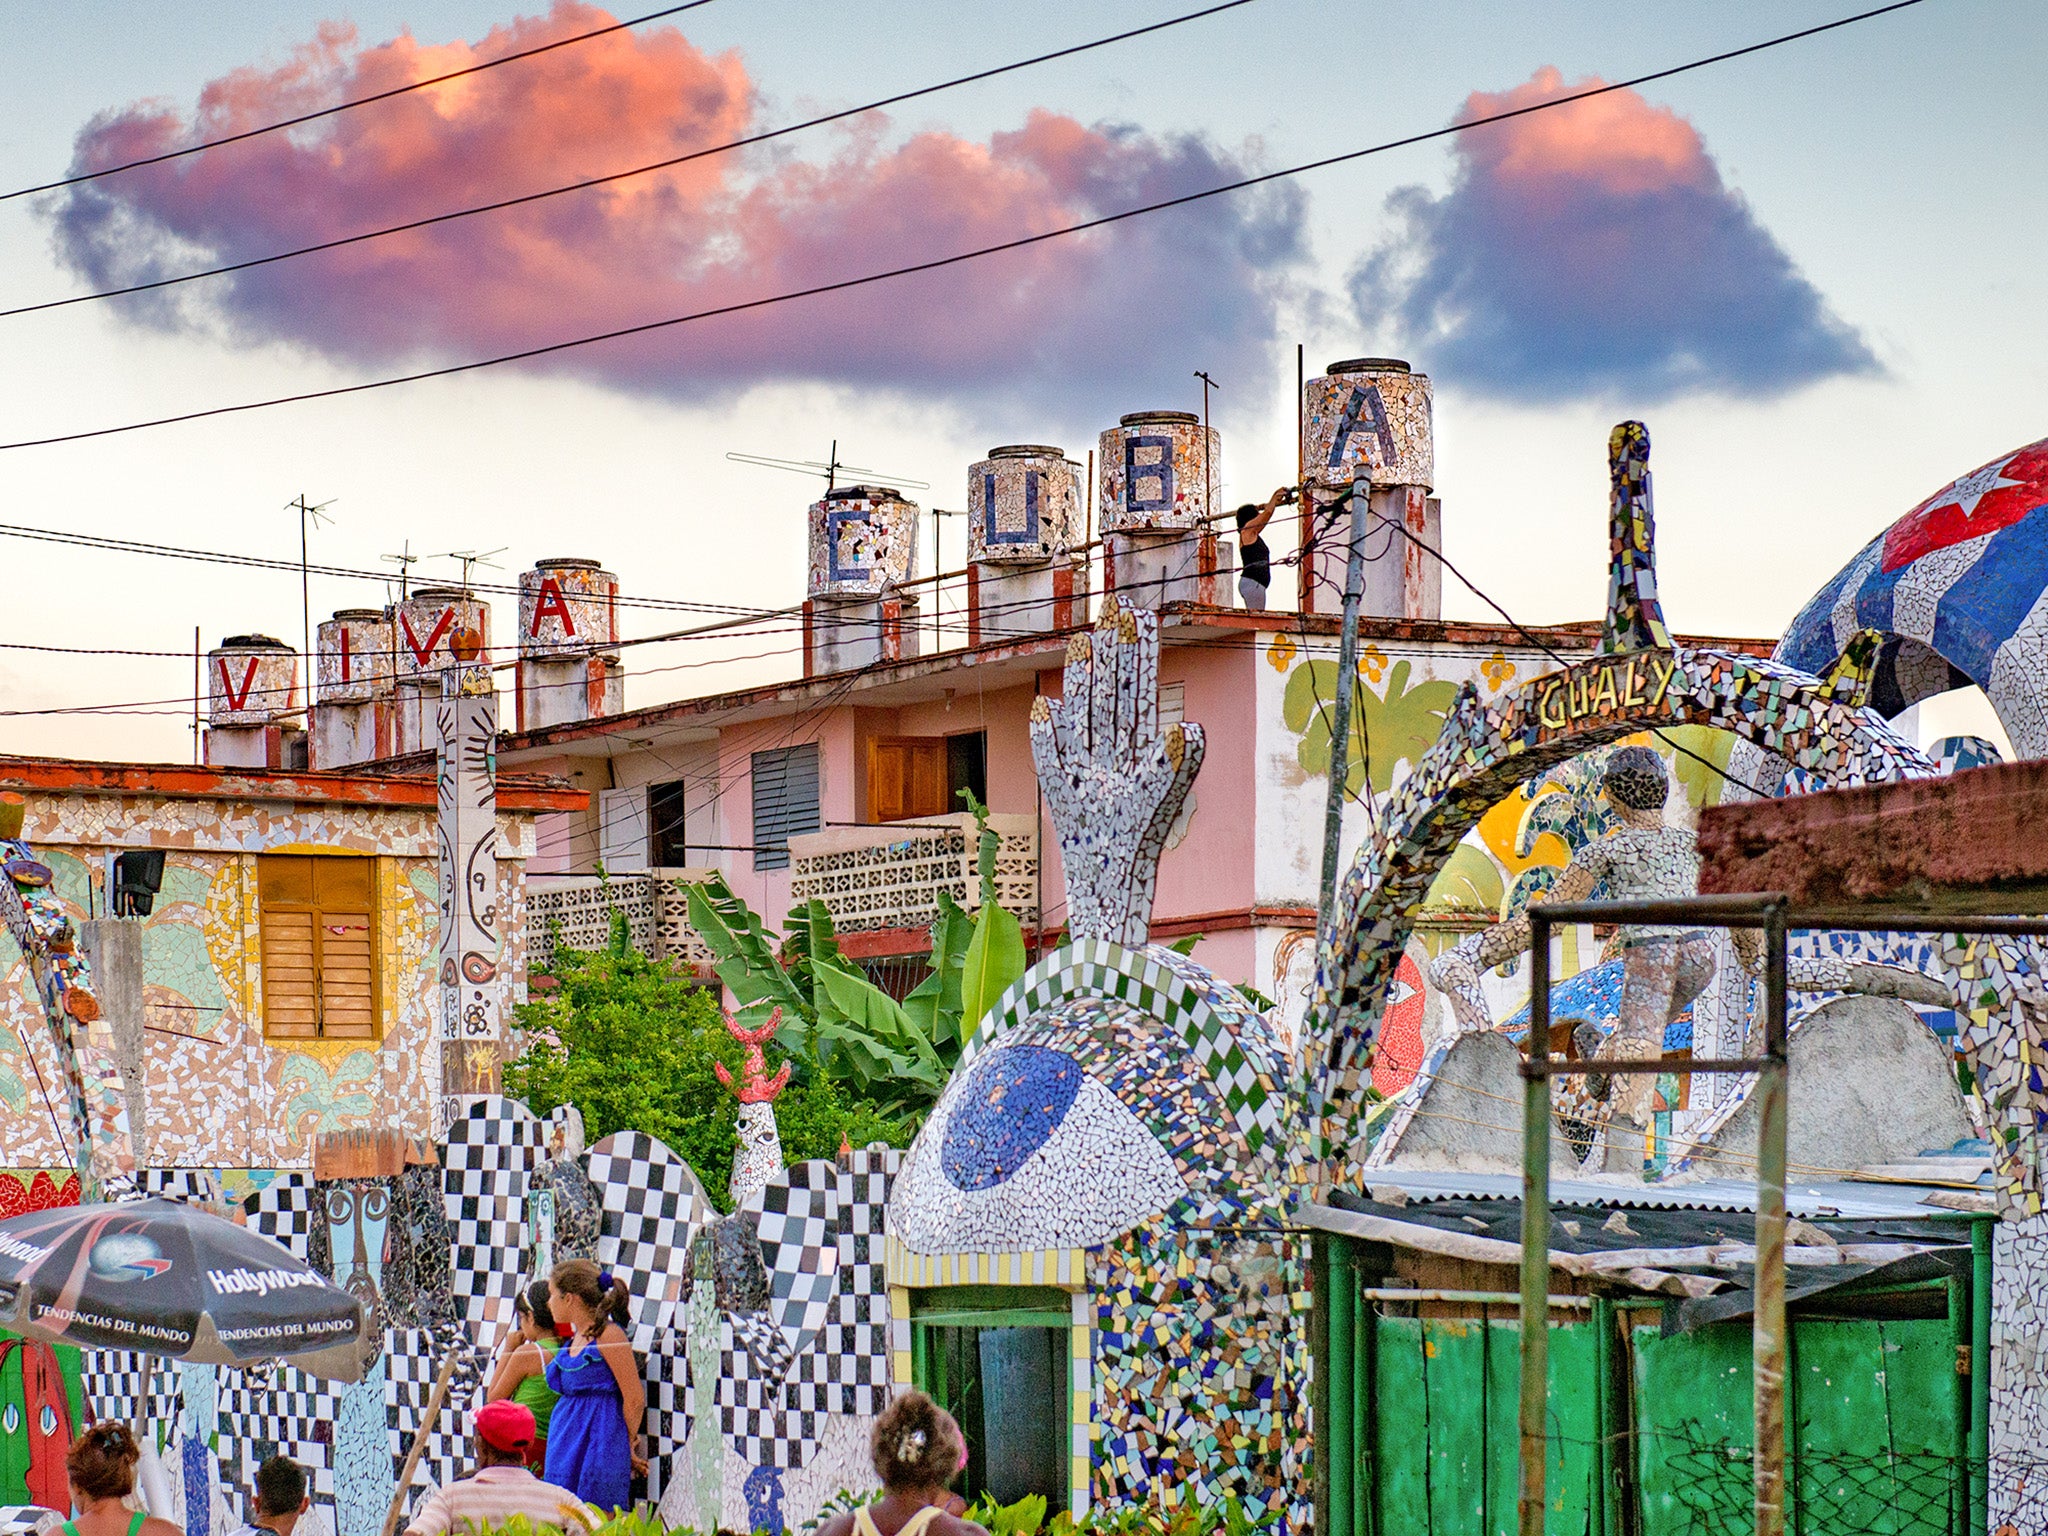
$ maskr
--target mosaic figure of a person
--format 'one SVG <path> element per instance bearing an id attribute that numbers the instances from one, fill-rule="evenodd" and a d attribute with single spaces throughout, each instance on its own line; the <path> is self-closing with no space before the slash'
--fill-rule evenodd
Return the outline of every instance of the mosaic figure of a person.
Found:
<path id="1" fill-rule="evenodd" d="M 1664 808 L 1671 784 L 1661 758 L 1648 747 L 1630 746 L 1613 753 L 1602 780 L 1602 792 L 1621 823 L 1615 831 L 1579 849 L 1546 896 L 1554 902 L 1582 902 L 1598 892 L 1616 902 L 1696 895 L 1701 865 L 1693 832 L 1664 824 Z M 1625 969 L 1616 1026 L 1595 1053 L 1595 1060 L 1640 1060 L 1660 1057 L 1666 1026 L 1696 1000 L 1715 976 L 1717 944 L 1710 931 L 1624 924 L 1615 936 Z M 1449 997 L 1460 1034 L 1484 1031 L 1494 1027 L 1479 981 L 1483 972 L 1528 950 L 1532 928 L 1526 915 L 1520 915 L 1467 937 L 1430 964 L 1430 979 Z M 1655 1076 L 1643 1073 L 1604 1078 L 1596 1073 L 1567 1084 L 1568 1116 L 1588 1121 L 1618 1118 L 1640 1131 L 1648 1128 Z M 1739 956 L 1752 971 L 1762 958 L 1754 932 L 1736 931 Z"/>

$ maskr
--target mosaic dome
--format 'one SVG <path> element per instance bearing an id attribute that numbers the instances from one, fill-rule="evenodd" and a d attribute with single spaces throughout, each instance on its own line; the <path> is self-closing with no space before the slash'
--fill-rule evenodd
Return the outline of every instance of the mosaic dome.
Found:
<path id="1" fill-rule="evenodd" d="M 1019 1251 L 1098 1246 L 1157 1216 L 1179 1225 L 1208 1225 L 1285 1198 L 1284 1056 L 1265 1017 L 1206 969 L 1159 945 L 1137 950 L 1091 940 L 1059 951 L 1028 972 L 999 1002 L 907 1155 L 889 1208 L 889 1231 L 909 1249 L 925 1253 Z"/>
<path id="2" fill-rule="evenodd" d="M 1891 716 L 1926 697 L 1973 683 L 1983 688 L 2021 757 L 2048 754 L 2048 495 L 2048 438 L 1993 459 L 1920 503 L 1867 546 L 1813 597 L 1790 626 L 1776 652 L 1777 659 L 1812 675 L 1826 672 L 1859 629 L 1875 629 L 1888 637 L 1879 658 L 1871 705 L 1882 715 Z"/>

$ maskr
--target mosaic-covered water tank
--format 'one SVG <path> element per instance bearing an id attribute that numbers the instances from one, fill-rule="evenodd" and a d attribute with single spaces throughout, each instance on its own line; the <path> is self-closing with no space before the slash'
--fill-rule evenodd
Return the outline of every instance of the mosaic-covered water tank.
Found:
<path id="1" fill-rule="evenodd" d="M 219 728 L 267 726 L 297 711 L 297 655 L 292 647 L 272 637 L 260 635 L 229 636 L 207 654 L 209 725 Z"/>
<path id="2" fill-rule="evenodd" d="M 320 704 L 360 704 L 389 695 L 394 682 L 393 621 L 389 611 L 375 608 L 351 608 L 335 611 L 332 618 L 317 626 L 315 642 L 315 680 Z"/>
<path id="3" fill-rule="evenodd" d="M 1434 488 L 1432 388 L 1428 376 L 1413 372 L 1407 362 L 1392 359 L 1366 358 L 1334 362 L 1322 377 L 1308 380 L 1304 387 L 1304 465 L 1310 480 L 1329 485 L 1349 484 L 1362 468 L 1376 487 L 1411 486 Z"/>
<path id="4" fill-rule="evenodd" d="M 1099 523 L 1102 533 L 1206 530 L 1221 471 L 1220 432 L 1203 428 L 1196 414 L 1178 411 L 1146 411 L 1123 415 L 1118 426 L 1102 433 L 1099 440 Z"/>
<path id="5" fill-rule="evenodd" d="M 984 460 L 971 465 L 968 476 L 968 557 L 970 562 L 987 564 L 1036 563 L 1065 555 L 1074 542 L 1081 511 L 1080 466 L 1067 459 L 1060 448 L 1040 445 L 1012 445 L 992 448 Z"/>
<path id="6" fill-rule="evenodd" d="M 573 556 L 544 559 L 519 575 L 519 656 L 532 658 L 583 655 L 595 648 L 610 648 L 617 643 L 616 599 L 618 580 L 597 561 Z"/>
<path id="7" fill-rule="evenodd" d="M 429 587 L 416 590 L 409 598 L 396 606 L 394 619 L 395 639 L 394 651 L 395 673 L 400 684 L 434 682 L 437 687 L 439 674 L 459 660 L 450 644 L 466 631 L 473 631 L 486 655 L 488 651 L 489 605 L 458 587 Z"/>
<path id="8" fill-rule="evenodd" d="M 809 508 L 809 597 L 872 597 L 912 579 L 916 573 L 918 507 L 891 487 L 857 485 L 837 488 Z"/>

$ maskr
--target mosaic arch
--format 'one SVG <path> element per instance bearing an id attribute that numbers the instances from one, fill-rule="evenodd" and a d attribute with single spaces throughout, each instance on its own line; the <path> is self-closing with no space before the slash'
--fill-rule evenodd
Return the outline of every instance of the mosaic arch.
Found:
<path id="1" fill-rule="evenodd" d="M 2048 437 L 1990 461 L 1924 500 L 1866 546 L 1817 592 L 1789 627 L 1775 655 L 1787 664 L 1815 674 L 1831 667 L 1859 631 L 1874 630 L 1881 639 L 1872 678 L 1871 706 L 1888 719 L 1927 697 L 1974 684 L 1985 691 L 2019 758 L 2048 756 L 2048 701 L 2040 682 L 2048 670 Z"/>
<path id="2" fill-rule="evenodd" d="M 1342 884 L 1334 928 L 1323 937 L 1308 1027 L 1303 1089 L 1317 1157 L 1355 1163 L 1350 1153 L 1388 988 L 1427 892 L 1464 836 L 1503 796 L 1575 755 L 1645 730 L 1696 724 L 1724 730 L 1832 787 L 1936 775 L 1936 766 L 1860 703 L 1869 682 L 1861 646 L 1827 682 L 1779 663 L 1671 645 L 1656 598 L 1647 433 L 1640 423 L 1623 423 L 1610 438 L 1611 568 L 1609 611 L 1601 651 L 1591 659 L 1538 677 L 1484 705 L 1468 683 L 1447 715 L 1439 738 L 1381 810 L 1382 837 L 1362 850 Z"/>

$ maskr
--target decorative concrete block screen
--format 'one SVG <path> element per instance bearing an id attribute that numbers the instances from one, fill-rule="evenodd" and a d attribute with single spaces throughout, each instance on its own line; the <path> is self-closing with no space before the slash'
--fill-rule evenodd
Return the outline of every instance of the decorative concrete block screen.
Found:
<path id="1" fill-rule="evenodd" d="M 580 950 L 598 950 L 608 941 L 613 910 L 625 915 L 634 948 L 653 958 L 672 958 L 687 969 L 710 966 L 713 956 L 688 924 L 687 899 L 682 886 L 713 871 L 680 867 L 608 876 L 537 876 L 529 883 L 528 900 L 531 969 L 547 970 L 557 945 Z"/>
<path id="2" fill-rule="evenodd" d="M 836 828 L 792 838 L 792 900 L 823 899 L 839 932 L 928 927 L 938 915 L 937 895 L 942 890 L 971 911 L 980 906 L 974 817 L 961 813 L 877 827 Z M 988 825 L 1000 836 L 995 879 L 999 903 L 1027 924 L 1037 921 L 1038 849 L 1033 817 L 1019 815 L 991 815 Z"/>

